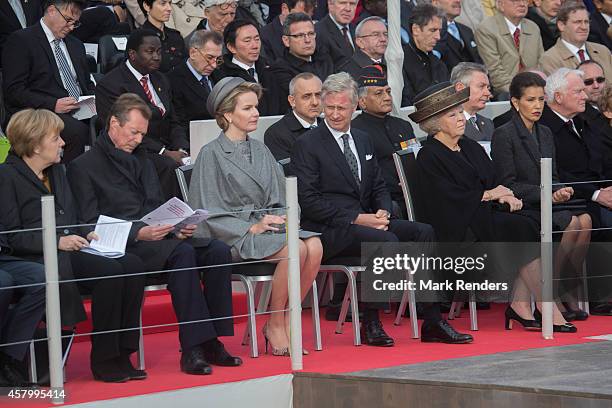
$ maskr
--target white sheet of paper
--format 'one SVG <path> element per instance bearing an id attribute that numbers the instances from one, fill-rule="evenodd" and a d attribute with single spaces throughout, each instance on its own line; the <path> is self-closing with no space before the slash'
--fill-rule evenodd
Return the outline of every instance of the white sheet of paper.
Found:
<path id="1" fill-rule="evenodd" d="M 132 223 L 123 220 L 110 217 L 104 215 L 100 215 L 95 228 L 95 232 L 99 238 L 98 240 L 92 240 L 89 247 L 83 248 L 82 251 L 93 254 L 113 258 L 118 258 L 124 255 Z"/>
<path id="2" fill-rule="evenodd" d="M 112 37 L 112 39 L 118 51 L 124 51 L 126 50 L 127 42 L 127 38 L 123 37 Z"/>
<path id="3" fill-rule="evenodd" d="M 90 43 L 84 43 L 85 49 L 87 55 L 91 55 L 96 61 L 97 63 L 98 59 L 98 44 Z"/>
<path id="4" fill-rule="evenodd" d="M 79 97 L 78 102 L 79 107 L 72 115 L 75 119 L 80 120 L 84 120 L 93 117 L 96 113 L 95 95 L 88 95 Z"/>
<path id="5" fill-rule="evenodd" d="M 181 200 L 175 197 L 173 197 L 165 203 L 142 218 L 143 223 L 154 226 L 165 225 L 170 225 L 177 226 L 177 224 L 185 225 L 190 224 L 198 224 L 208 217 L 208 211 L 199 209 L 195 211 L 187 204 Z"/>

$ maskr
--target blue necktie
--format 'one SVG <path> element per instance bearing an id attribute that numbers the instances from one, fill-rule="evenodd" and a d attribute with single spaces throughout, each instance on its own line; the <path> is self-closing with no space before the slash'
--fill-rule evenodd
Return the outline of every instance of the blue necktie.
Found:
<path id="1" fill-rule="evenodd" d="M 454 22 L 449 22 L 447 25 L 447 32 L 460 42 L 462 46 L 464 45 L 463 40 L 462 40 L 459 32 L 455 22 L 453 21 Z"/>

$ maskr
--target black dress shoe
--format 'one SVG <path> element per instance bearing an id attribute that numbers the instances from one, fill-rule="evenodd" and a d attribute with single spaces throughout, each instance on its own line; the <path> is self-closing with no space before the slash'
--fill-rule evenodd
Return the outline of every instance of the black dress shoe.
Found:
<path id="1" fill-rule="evenodd" d="M 373 346 L 382 347 L 390 347 L 394 345 L 394 340 L 386 334 L 380 321 L 381 320 L 372 320 L 374 321 L 366 322 L 362 323 L 361 330 L 361 336 L 364 340 L 365 344 Z"/>
<path id="2" fill-rule="evenodd" d="M 339 319 L 342 303 L 336 304 L 330 302 L 326 308 L 325 317 L 325 321 L 336 321 Z M 350 306 L 346 316 L 345 322 L 352 322 L 352 314 Z"/>
<path id="3" fill-rule="evenodd" d="M 221 366 L 240 366 L 243 362 L 241 358 L 230 355 L 225 348 L 222 342 L 221 342 L 216 338 L 207 342 L 202 346 L 204 357 L 210 364 Z"/>
<path id="4" fill-rule="evenodd" d="M 189 351 L 183 351 L 181 357 L 180 363 L 181 369 L 184 373 L 195 375 L 207 375 L 212 373 L 212 367 L 209 365 L 204 356 L 204 353 L 200 346 L 192 347 Z"/>
<path id="5" fill-rule="evenodd" d="M 91 362 L 91 370 L 93 374 L 95 380 L 104 382 L 113 383 L 121 383 L 129 381 L 129 375 L 120 368 L 118 363 L 116 359 L 112 359 L 99 362 Z"/>
<path id="6" fill-rule="evenodd" d="M 470 335 L 457 332 L 446 320 L 441 320 L 437 321 L 424 321 L 421 328 L 421 342 L 438 342 L 450 344 L 464 344 L 471 343 L 474 338 Z"/>
<path id="7" fill-rule="evenodd" d="M 26 387 L 31 385 L 23 376 L 18 368 L 18 362 L 10 357 L 1 353 L 0 362 L 0 375 L 2 379 L 3 386 L 10 387 Z"/>
<path id="8" fill-rule="evenodd" d="M 572 321 L 576 320 L 576 316 L 577 318 L 575 311 L 567 309 L 566 311 L 562 312 L 561 313 L 565 320 L 569 322 Z"/>
<path id="9" fill-rule="evenodd" d="M 608 316 L 612 316 L 612 304 L 606 303 L 599 303 L 591 302 L 590 305 L 589 310 L 591 315 Z"/>
<path id="10" fill-rule="evenodd" d="M 117 360 L 119 366 L 122 371 L 127 374 L 130 380 L 143 380 L 147 378 L 147 374 L 146 371 L 136 369 L 132 364 L 128 354 L 122 354 Z"/>

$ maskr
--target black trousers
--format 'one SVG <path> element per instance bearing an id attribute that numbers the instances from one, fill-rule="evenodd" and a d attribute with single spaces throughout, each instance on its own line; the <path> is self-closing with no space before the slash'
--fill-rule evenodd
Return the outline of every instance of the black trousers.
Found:
<path id="1" fill-rule="evenodd" d="M 63 164 L 67 164 L 84 152 L 84 148 L 89 142 L 89 127 L 85 122 L 77 120 L 68 114 L 57 114 L 62 120 L 64 124 L 64 128 L 61 134 L 61 136 L 65 143 L 62 160 Z"/>
<path id="2" fill-rule="evenodd" d="M 153 163 L 157 173 L 165 201 L 173 197 L 183 197 L 179 187 L 175 171 L 175 169 L 180 166 L 172 159 L 168 157 L 160 155 L 156 153 L 148 152 L 148 157 Z"/>
<path id="3" fill-rule="evenodd" d="M 233 322 L 230 318 L 212 321 L 201 321 L 213 318 L 228 317 L 232 315 L 231 266 L 207 268 L 203 269 L 202 278 L 204 282 L 204 291 L 200 284 L 200 270 L 195 269 L 183 271 L 169 272 L 168 287 L 171 293 L 173 306 L 179 322 L 186 322 L 179 325 L 179 338 L 182 350 L 186 351 L 216 337 L 233 335 Z M 169 256 L 166 265 L 168 269 L 191 268 L 197 265 L 202 266 L 224 264 L 231 263 L 230 247 L 218 240 L 212 240 L 208 246 L 195 249 L 187 243 L 180 243 Z M 188 323 L 193 321 L 198 323 Z"/>
<path id="4" fill-rule="evenodd" d="M 91 293 L 92 299 L 92 310 L 93 332 L 123 329 L 135 329 L 120 332 L 103 334 L 95 334 L 91 336 L 92 341 L 91 362 L 94 363 L 115 358 L 122 354 L 129 354 L 135 352 L 138 348 L 139 334 L 139 315 L 142 304 L 145 280 L 144 275 L 127 277 L 123 275 L 144 272 L 144 264 L 140 258 L 129 253 L 120 258 L 112 259 L 76 251 L 69 254 L 75 277 L 80 278 L 90 278 L 114 276 L 118 277 L 95 280 L 88 280 L 79 282 L 79 286 L 83 292 Z"/>
<path id="5" fill-rule="evenodd" d="M 369 242 L 433 242 L 435 238 L 435 234 L 433 228 L 428 224 L 394 219 L 390 221 L 388 230 L 386 231 L 355 224 L 351 225 L 352 241 L 337 257 L 361 257 L 361 244 Z M 372 320 L 378 317 L 377 309 L 384 308 L 385 304 L 368 302 L 362 302 L 361 306 L 364 313 L 364 321 Z M 433 320 L 437 321 L 441 319 L 438 303 L 424 303 L 423 313 L 425 320 Z"/>
<path id="6" fill-rule="evenodd" d="M 45 310 L 45 294 L 46 288 L 44 284 L 40 285 L 13 289 L 3 289 L 8 287 L 41 283 L 45 282 L 44 265 L 38 263 L 23 261 L 0 261 L 0 344 L 28 341 L 32 339 L 36 328 L 41 320 Z M 9 346 L 0 347 L 1 352 L 19 361 L 24 359 L 30 343 L 23 343 Z M 17 296 L 17 303 L 9 311 L 9 305 Z"/>

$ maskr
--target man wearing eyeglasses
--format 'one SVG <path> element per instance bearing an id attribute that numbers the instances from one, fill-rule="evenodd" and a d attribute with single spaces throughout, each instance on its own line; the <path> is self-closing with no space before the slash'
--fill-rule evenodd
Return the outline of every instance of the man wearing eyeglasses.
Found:
<path id="1" fill-rule="evenodd" d="M 6 107 L 9 115 L 26 108 L 43 108 L 57 113 L 64 122 L 64 129 L 60 135 L 66 144 L 64 148 L 63 162 L 67 163 L 82 153 L 88 141 L 89 127 L 87 123 L 76 119 L 70 115 L 78 108 L 77 100 L 82 96 L 93 94 L 94 85 L 89 78 L 89 72 L 84 45 L 80 41 L 69 34 L 80 25 L 79 19 L 84 5 L 84 0 L 49 0 L 43 16 L 39 23 L 14 33 L 8 39 L 3 50 L 3 87 Z"/>
<path id="2" fill-rule="evenodd" d="M 312 17 L 316 7 L 316 0 L 282 0 L 281 9 L 281 13 L 261 29 L 261 36 L 263 51 L 269 61 L 273 61 L 278 58 L 282 57 L 284 50 L 284 46 L 282 40 L 284 22 L 288 14 L 300 12 L 307 14 Z"/>
<path id="3" fill-rule="evenodd" d="M 388 42 L 388 31 L 385 22 L 381 17 L 376 16 L 372 16 L 364 19 L 358 24 L 355 33 L 355 41 L 357 49 L 352 57 L 338 69 L 348 73 L 358 82 L 363 68 L 375 64 L 379 64 L 386 70 L 384 56 Z"/>
<path id="4" fill-rule="evenodd" d="M 206 110 L 206 101 L 214 85 L 210 75 L 218 66 L 222 53 L 222 36 L 213 31 L 198 30 L 191 36 L 188 48 L 189 58 L 173 70 L 169 75 L 172 91 L 172 98 L 179 121 L 189 135 L 189 121 L 196 120 L 213 119 L 213 115 Z"/>
<path id="5" fill-rule="evenodd" d="M 587 100 L 585 112 L 581 114 L 594 128 L 598 130 L 606 142 L 612 147 L 612 129 L 609 124 L 609 120 L 600 112 L 597 104 L 606 86 L 606 80 L 603 69 L 599 63 L 593 60 L 587 60 L 579 65 L 578 69 L 584 73 L 583 80 L 585 87 L 585 91 L 587 95 Z M 612 151 L 606 154 L 612 164 Z"/>
<path id="6" fill-rule="evenodd" d="M 589 60 L 593 60 L 599 63 L 603 69 L 605 78 L 612 78 L 612 54 L 608 48 L 603 45 L 587 41 L 590 29 L 589 16 L 587 9 L 582 2 L 566 1 L 560 8 L 557 19 L 557 26 L 560 33 L 560 37 L 555 45 L 544 53 L 540 61 L 540 65 L 545 73 L 549 74 L 559 68 L 564 67 L 573 69 L 580 63 Z"/>

